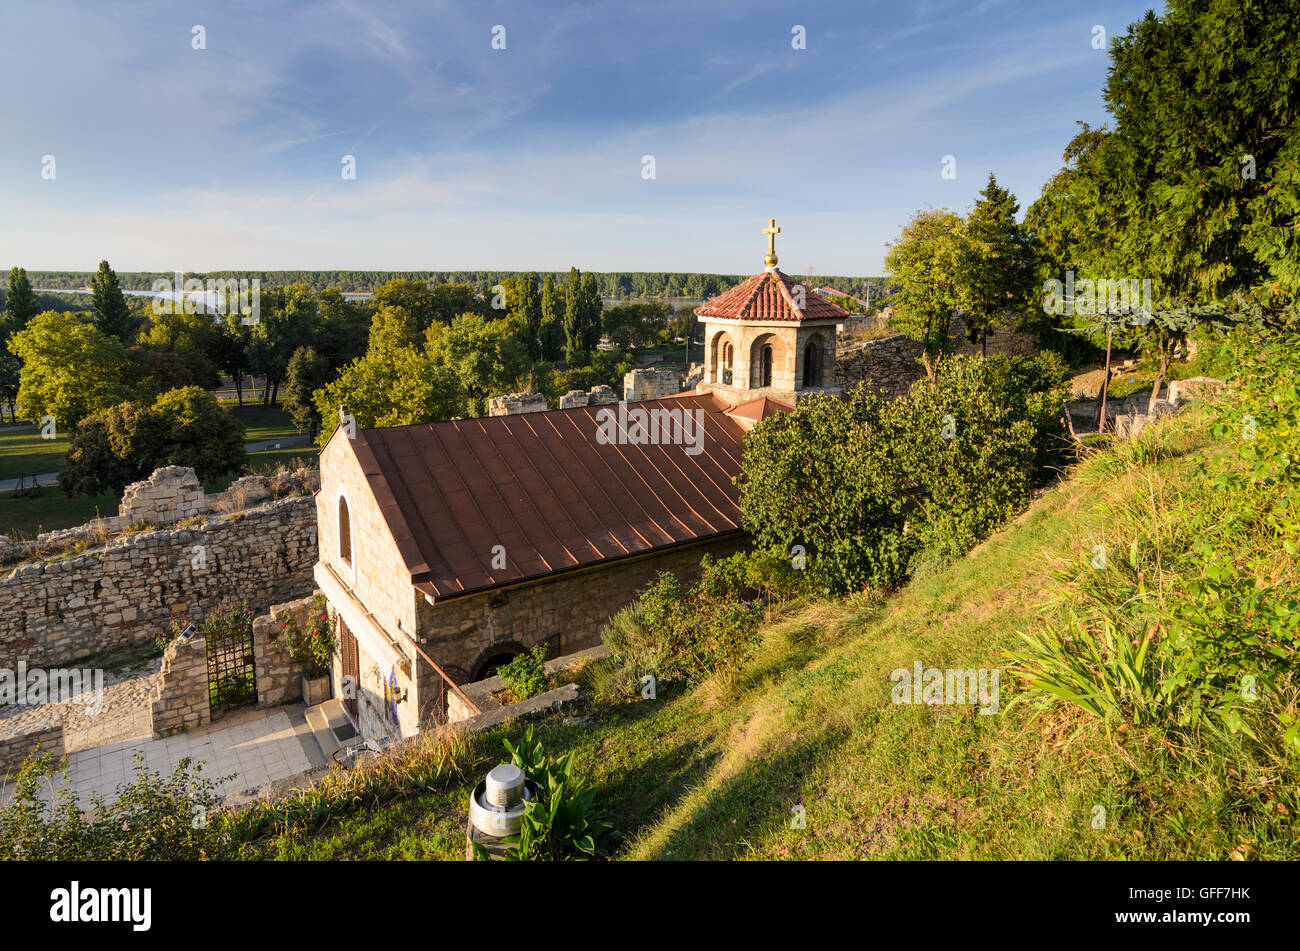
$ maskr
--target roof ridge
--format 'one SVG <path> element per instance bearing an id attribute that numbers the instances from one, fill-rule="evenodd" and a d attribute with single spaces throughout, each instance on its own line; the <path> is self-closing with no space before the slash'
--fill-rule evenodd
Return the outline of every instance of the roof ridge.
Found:
<path id="1" fill-rule="evenodd" d="M 804 308 L 800 308 L 795 302 L 786 284 L 786 281 L 790 276 L 775 268 L 775 273 L 777 277 L 776 282 L 780 288 L 783 296 L 792 310 L 797 316 L 799 320 L 805 319 L 804 312 Z M 809 289 L 805 285 L 805 305 L 806 303 L 806 295 Z"/>

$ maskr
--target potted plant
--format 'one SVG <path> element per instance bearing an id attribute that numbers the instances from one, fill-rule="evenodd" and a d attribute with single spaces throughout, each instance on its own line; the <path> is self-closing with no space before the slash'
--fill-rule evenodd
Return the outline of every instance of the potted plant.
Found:
<path id="1" fill-rule="evenodd" d="M 324 702 L 330 695 L 330 677 L 332 657 L 335 645 L 335 634 L 334 623 L 329 616 L 323 596 L 317 595 L 312 601 L 309 615 L 305 624 L 300 624 L 291 613 L 280 627 L 286 639 L 286 646 L 291 659 L 305 663 L 302 678 L 302 693 L 305 703 L 310 706 Z"/>

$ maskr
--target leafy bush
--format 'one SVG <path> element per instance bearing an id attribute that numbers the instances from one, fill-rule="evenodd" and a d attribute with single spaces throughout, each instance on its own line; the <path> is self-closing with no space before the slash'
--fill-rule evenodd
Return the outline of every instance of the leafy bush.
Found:
<path id="1" fill-rule="evenodd" d="M 599 857 L 610 829 L 596 805 L 594 791 L 587 789 L 584 782 L 574 776 L 575 751 L 571 751 L 558 758 L 547 755 L 540 741 L 534 739 L 531 724 L 517 747 L 503 739 L 512 761 L 537 785 L 538 797 L 527 802 L 519 834 L 503 840 L 512 847 L 506 854 L 507 859 L 519 861 L 560 861 Z M 475 856 L 479 859 L 487 858 L 486 849 L 476 843 Z"/>
<path id="2" fill-rule="evenodd" d="M 811 581 L 827 593 L 838 594 L 870 586 L 889 590 L 905 581 L 921 559 L 960 555 L 1026 504 L 1033 490 L 1065 462 L 1068 445 L 1060 412 L 1066 394 L 1064 364 L 1054 353 L 1033 357 L 954 357 L 947 361 L 937 384 L 919 380 L 904 397 L 891 402 L 862 385 L 845 401 L 815 396 L 799 404 L 795 412 L 765 419 L 749 433 L 740 476 L 742 518 L 760 548 L 788 551 L 797 544 L 808 550 Z"/>
<path id="3" fill-rule="evenodd" d="M 93 496 L 109 491 L 121 493 L 126 484 L 145 478 L 159 466 L 175 465 L 191 467 L 202 482 L 242 468 L 247 458 L 244 446 L 244 426 L 237 417 L 223 410 L 213 394 L 194 386 L 166 391 L 150 407 L 126 402 L 92 412 L 79 422 L 58 478 L 60 486 L 67 496 Z"/>
<path id="4" fill-rule="evenodd" d="M 518 655 L 508 663 L 498 668 L 497 672 L 517 700 L 524 700 L 545 692 L 548 687 L 548 678 L 544 666 L 547 659 L 548 649 L 546 644 L 540 644 L 528 652 Z"/>
<path id="5" fill-rule="evenodd" d="M 761 605 L 743 599 L 734 584 L 733 574 L 706 555 L 701 563 L 701 577 L 695 585 L 686 588 L 676 576 L 662 571 L 654 582 L 642 592 L 636 602 L 616 614 L 603 633 L 602 639 L 636 677 L 651 673 L 658 681 L 698 683 L 720 668 L 737 669 L 751 653 L 759 624 Z"/>
<path id="6" fill-rule="evenodd" d="M 10 799 L 0 805 L 0 859 L 19 860 L 131 861 L 152 860 L 194 860 L 226 857 L 228 839 L 210 827 L 210 818 L 222 801 L 215 791 L 217 782 L 200 777 L 201 766 L 192 765 L 188 758 L 182 759 L 168 778 L 147 770 L 137 755 L 134 781 L 118 786 L 118 798 L 108 804 L 97 794 L 83 807 L 71 783 L 65 783 L 53 804 L 47 805 L 38 798 L 47 777 L 58 771 L 51 753 L 29 759 L 20 769 Z"/>

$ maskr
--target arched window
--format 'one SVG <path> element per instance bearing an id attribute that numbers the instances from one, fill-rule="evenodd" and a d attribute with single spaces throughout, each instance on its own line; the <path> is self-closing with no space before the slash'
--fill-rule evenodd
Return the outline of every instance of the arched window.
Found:
<path id="1" fill-rule="evenodd" d="M 728 341 L 723 345 L 722 370 L 722 383 L 729 385 L 733 383 L 734 346 Z"/>
<path id="2" fill-rule="evenodd" d="M 773 350 L 772 345 L 768 344 L 763 346 L 761 353 L 760 380 L 759 384 L 761 388 L 772 387 L 773 359 Z"/>
<path id="3" fill-rule="evenodd" d="M 352 561 L 350 519 L 348 506 L 345 498 L 340 495 L 338 509 L 338 516 L 339 556 L 341 561 L 350 566 Z"/>
<path id="4" fill-rule="evenodd" d="M 821 386 L 821 351 L 816 341 L 810 341 L 805 348 L 803 356 L 803 387 Z"/>

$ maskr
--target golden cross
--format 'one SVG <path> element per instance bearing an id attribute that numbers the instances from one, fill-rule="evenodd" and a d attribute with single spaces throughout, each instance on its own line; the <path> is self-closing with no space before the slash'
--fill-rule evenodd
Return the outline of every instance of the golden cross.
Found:
<path id="1" fill-rule="evenodd" d="M 774 266 L 777 262 L 777 258 L 774 245 L 775 239 L 775 235 L 781 232 L 780 228 L 775 226 L 775 220 L 770 218 L 768 227 L 763 229 L 763 233 L 768 235 L 768 252 L 764 262 L 770 266 Z"/>

